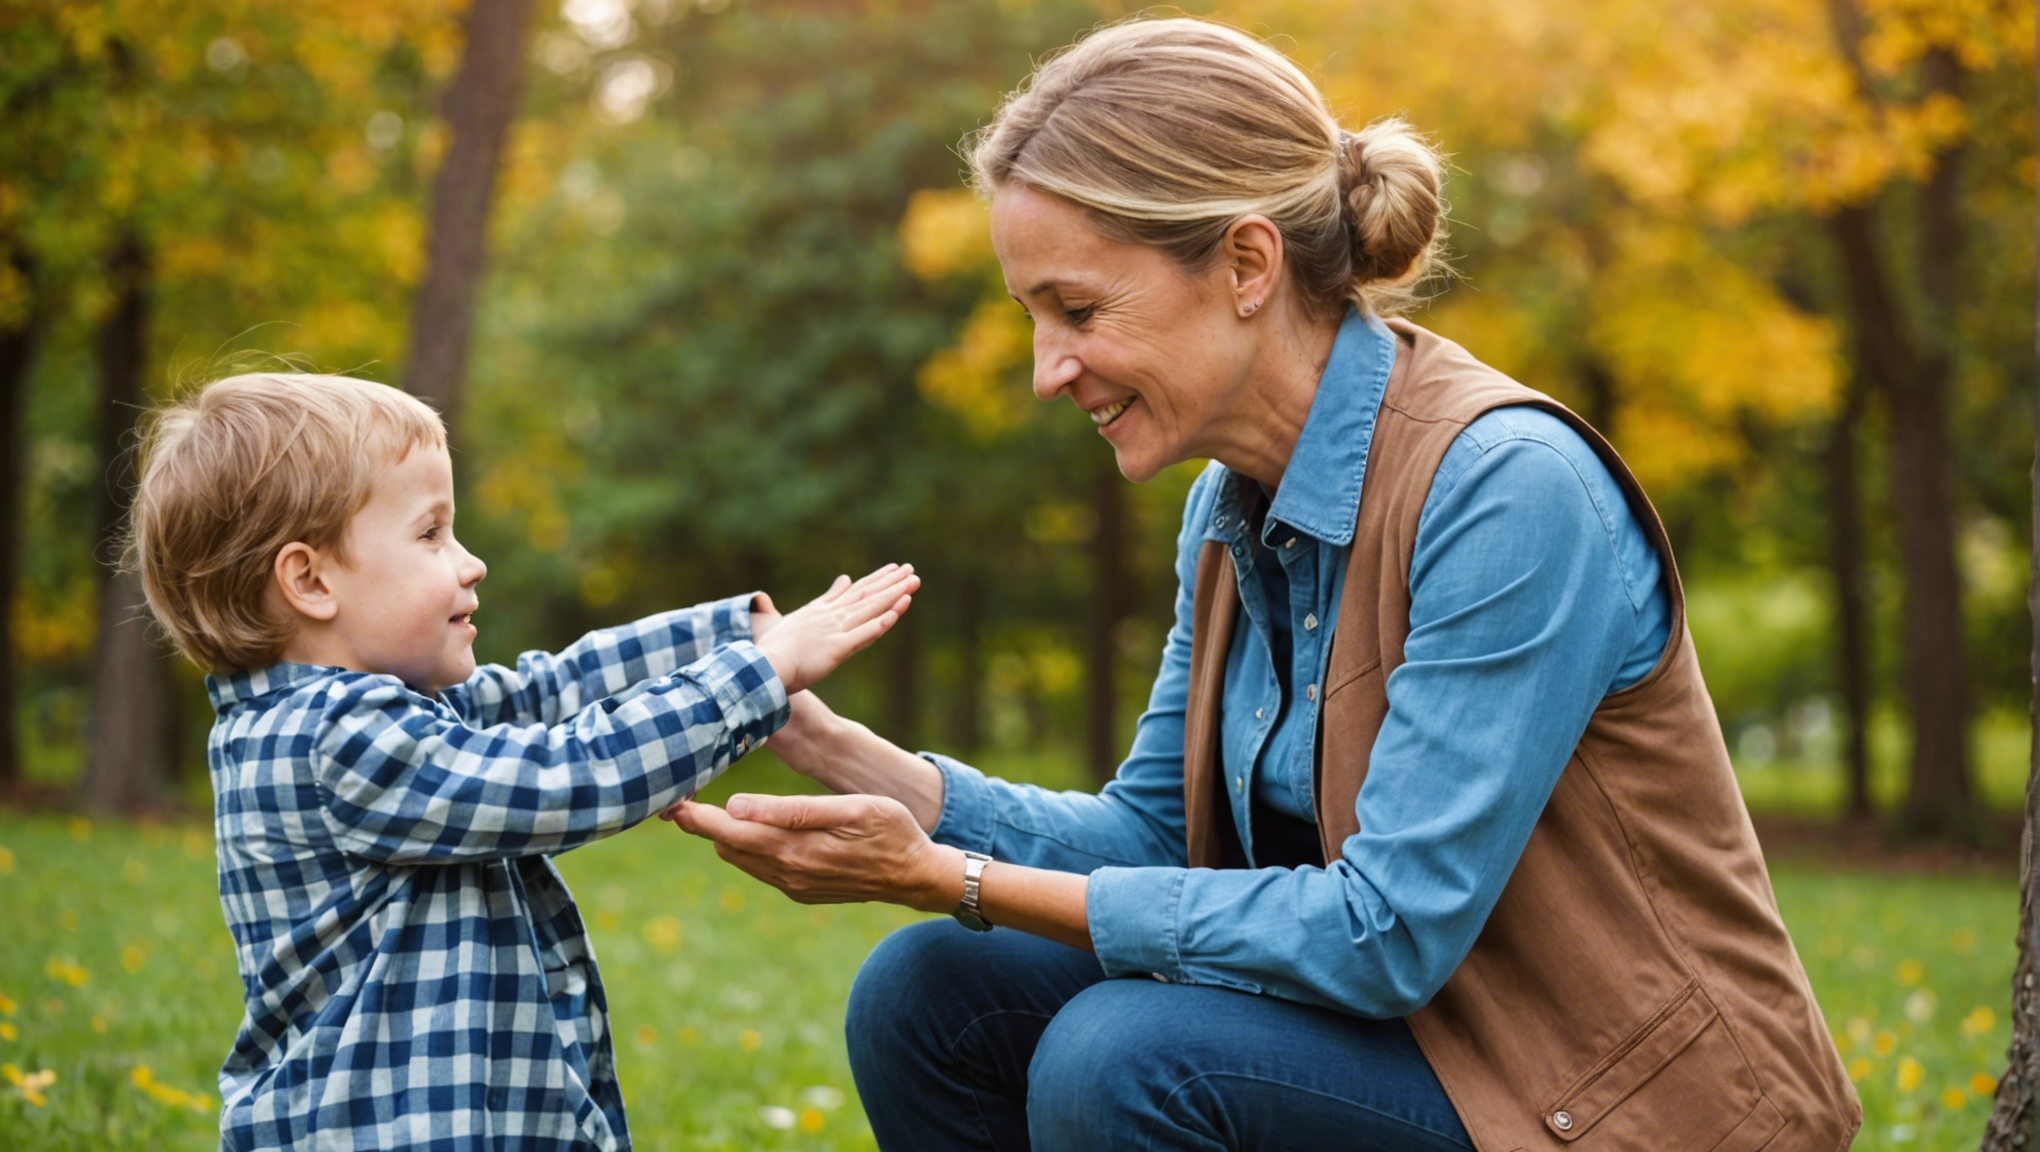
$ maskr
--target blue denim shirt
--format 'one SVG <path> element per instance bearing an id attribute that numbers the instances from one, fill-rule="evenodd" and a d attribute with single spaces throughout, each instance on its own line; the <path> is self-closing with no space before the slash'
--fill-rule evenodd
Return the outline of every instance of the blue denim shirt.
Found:
<path id="1" fill-rule="evenodd" d="M 1379 1018 L 1406 1015 L 1425 1004 L 1463 959 L 1496 901 L 1589 718 L 1605 694 L 1637 681 L 1654 666 L 1669 637 L 1670 609 L 1659 558 L 1606 467 L 1577 433 L 1550 413 L 1520 407 L 1492 410 L 1464 430 L 1440 462 L 1421 515 L 1410 570 L 1411 611 L 1405 663 L 1387 680 L 1390 708 L 1357 801 L 1360 828 L 1329 867 L 1186 868 L 1182 758 L 1196 560 L 1207 539 L 1233 550 L 1244 612 L 1227 657 L 1219 745 L 1235 823 L 1251 861 L 1255 809 L 1312 819 L 1312 760 L 1322 679 L 1357 514 L 1374 422 L 1395 356 L 1395 339 L 1379 321 L 1353 313 L 1344 321 L 1284 478 L 1261 516 L 1251 480 L 1212 463 L 1191 489 L 1178 542 L 1175 620 L 1130 754 L 1101 793 L 1058 793 L 994 779 L 937 755 L 947 788 L 935 839 L 1025 865 L 1087 873 L 1088 927 L 1104 970 L 1265 993 Z"/>

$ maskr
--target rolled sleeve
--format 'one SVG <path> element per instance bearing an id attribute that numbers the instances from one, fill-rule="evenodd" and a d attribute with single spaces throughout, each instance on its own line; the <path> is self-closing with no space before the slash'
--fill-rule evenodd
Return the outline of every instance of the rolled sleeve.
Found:
<path id="1" fill-rule="evenodd" d="M 1189 870 L 1170 867 L 1122 868 L 1099 868 L 1088 877 L 1086 892 L 1088 925 L 1095 953 L 1107 976 L 1151 975 L 1175 982 L 1185 982 L 1187 978 L 1182 960 L 1178 927 L 1182 897 Z"/>

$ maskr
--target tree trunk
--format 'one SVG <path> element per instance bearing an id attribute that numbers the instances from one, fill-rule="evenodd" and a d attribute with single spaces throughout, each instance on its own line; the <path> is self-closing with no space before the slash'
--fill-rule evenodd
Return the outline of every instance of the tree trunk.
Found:
<path id="1" fill-rule="evenodd" d="M 1863 517 L 1855 445 L 1867 395 L 1859 375 L 1852 374 L 1824 453 L 1830 520 L 1829 561 L 1836 597 L 1836 675 L 1842 706 L 1844 732 L 1845 820 L 1868 820 L 1874 811 L 1870 795 L 1868 739 L 1870 680 L 1869 627 L 1863 576 Z"/>
<path id="2" fill-rule="evenodd" d="M 41 327 L 41 313 L 34 261 L 18 249 L 9 257 L 14 273 L 26 287 L 28 311 L 14 326 L 0 333 L 0 793 L 18 784 L 22 775 L 19 747 L 15 643 L 11 625 L 22 565 L 21 537 L 25 463 L 30 451 L 25 428 L 29 373 Z"/>
<path id="3" fill-rule="evenodd" d="M 1124 481 L 1111 457 L 1100 454 L 1101 466 L 1095 471 L 1091 504 L 1095 514 L 1095 529 L 1091 544 L 1093 583 L 1090 596 L 1093 611 L 1086 642 L 1086 699 L 1085 764 L 1098 782 L 1110 781 L 1125 750 L 1119 745 L 1117 697 L 1118 632 L 1134 601 L 1130 587 L 1131 567 L 1128 563 Z"/>
<path id="4" fill-rule="evenodd" d="M 91 719 L 79 797 L 88 808 L 101 811 L 134 811 L 161 800 L 175 754 L 171 657 L 151 639 L 138 574 L 120 570 L 101 583 L 93 664 Z M 102 562 L 116 564 L 127 495 L 134 483 L 128 441 L 146 398 L 142 384 L 150 316 L 149 297 L 151 271 L 147 253 L 135 237 L 123 238 L 109 260 L 108 276 L 115 302 L 100 329 L 98 355 L 102 383 L 99 450 L 105 472 L 98 516 L 97 555 Z"/>
<path id="5" fill-rule="evenodd" d="M 2040 1087 L 2040 988 L 2036 988 L 2035 967 L 2040 960 L 2040 928 L 2034 917 L 2034 880 L 2040 868 L 2040 263 L 2036 263 L 2035 369 L 2032 410 L 2035 430 L 2035 460 L 2030 475 L 2029 539 L 2032 550 L 2028 602 L 2032 630 L 2029 669 L 2030 706 L 2029 776 L 2024 815 L 2020 878 L 2020 909 L 2011 1014 L 2012 1029 L 2006 1071 L 1999 1081 L 1992 1113 L 1988 1119 L 1981 1144 L 1983 1152 L 2013 1152 L 2021 1148 L 2040 1148 L 2040 1108 L 2035 1108 L 2034 1094 Z M 2036 260 L 2040 260 L 2040 202 L 2036 202 Z M 2040 107 L 2040 85 L 2036 85 L 2036 107 Z M 2040 46 L 2040 29 L 2036 29 L 2036 46 Z"/>
<path id="6" fill-rule="evenodd" d="M 525 34 L 533 7 L 532 0 L 473 0 L 466 22 L 466 42 L 462 61 L 443 98 L 442 113 L 451 139 L 433 183 L 428 228 L 426 271 L 414 305 L 411 355 L 406 382 L 408 390 L 438 407 L 451 430 L 457 421 L 468 358 L 477 290 L 486 262 L 488 223 L 502 147 L 518 109 L 524 74 Z"/>
<path id="7" fill-rule="evenodd" d="M 958 648 L 959 681 L 954 687 L 952 722 L 948 736 L 955 754 L 967 760 L 973 759 L 984 747 L 984 618 L 986 606 L 986 579 L 981 569 L 966 558 L 964 567 L 956 573 L 957 585 L 955 596 L 957 623 L 953 639 Z"/>
<path id="8" fill-rule="evenodd" d="M 1842 257 L 1855 344 L 1855 369 L 1887 404 L 1887 456 L 1902 573 L 1901 681 L 1907 698 L 1912 737 L 1909 784 L 1898 820 L 1899 832 L 1913 836 L 1974 840 L 1981 831 L 1968 759 L 1966 649 L 1961 623 L 1954 529 L 1956 502 L 1944 395 L 1950 376 L 1947 360 L 1922 350 L 1907 331 L 1886 271 L 1871 205 L 1853 205 L 1829 217 L 1830 230 Z"/>

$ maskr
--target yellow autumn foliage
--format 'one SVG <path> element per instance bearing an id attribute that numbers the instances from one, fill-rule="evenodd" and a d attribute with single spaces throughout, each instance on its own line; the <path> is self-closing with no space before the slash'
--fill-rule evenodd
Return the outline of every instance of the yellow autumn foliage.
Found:
<path id="1" fill-rule="evenodd" d="M 916 277 L 931 281 L 982 267 L 993 259 L 988 230 L 988 207 L 966 188 L 938 190 L 919 190 L 912 194 L 897 231 L 902 262 Z"/>
<path id="2" fill-rule="evenodd" d="M 935 354 L 924 363 L 916 378 L 919 391 L 930 403 L 959 417 L 974 435 L 988 440 L 1018 425 L 1034 400 L 1023 382 L 1031 357 L 1031 331 L 1021 310 L 1004 297 L 982 301 L 966 321 L 954 345 Z"/>

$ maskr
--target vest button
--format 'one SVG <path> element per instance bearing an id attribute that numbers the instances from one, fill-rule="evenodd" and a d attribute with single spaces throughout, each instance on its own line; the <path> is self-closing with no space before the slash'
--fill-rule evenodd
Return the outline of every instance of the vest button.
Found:
<path id="1" fill-rule="evenodd" d="M 1285 549 L 1294 547 L 1297 542 L 1297 538 L 1292 536 L 1285 542 L 1284 547 Z"/>
<path id="2" fill-rule="evenodd" d="M 1573 1119 L 1567 1111 L 1560 1110 L 1554 1113 L 1552 1117 L 1552 1125 L 1562 1132 L 1569 1131 L 1573 1128 Z"/>
<path id="3" fill-rule="evenodd" d="M 1244 790 L 1244 781 L 1243 774 L 1235 777 L 1236 790 L 1243 792 Z"/>
<path id="4" fill-rule="evenodd" d="M 1306 631 L 1313 631 L 1318 625 L 1318 618 L 1313 614 L 1307 614 L 1303 624 Z"/>
<path id="5" fill-rule="evenodd" d="M 1265 708 L 1257 708 L 1255 714 L 1255 719 L 1260 719 L 1264 717 Z"/>
<path id="6" fill-rule="evenodd" d="M 1317 699 L 1318 691 L 1316 684 L 1310 684 L 1306 690 L 1306 696 L 1308 700 L 1314 701 Z"/>

